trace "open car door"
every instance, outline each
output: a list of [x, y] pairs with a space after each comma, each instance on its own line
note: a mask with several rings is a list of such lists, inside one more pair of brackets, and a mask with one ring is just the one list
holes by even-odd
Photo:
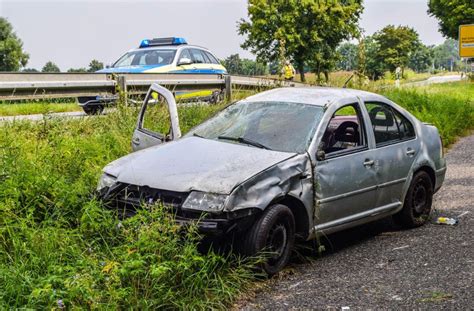
[[180, 129], [176, 102], [172, 93], [167, 89], [157, 84], [152, 84], [146, 96], [140, 111], [137, 124], [132, 139], [132, 147], [134, 151], [143, 149], [177, 139], [181, 137], [181, 133]]

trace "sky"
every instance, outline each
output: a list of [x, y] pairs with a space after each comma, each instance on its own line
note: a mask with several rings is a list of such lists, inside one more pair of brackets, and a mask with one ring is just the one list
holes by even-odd
[[[11, 22], [17, 35], [22, 39], [25, 51], [31, 55], [27, 67], [40, 69], [48, 61], [53, 61], [64, 71], [70, 68], [87, 67], [91, 59], [97, 59], [105, 63], [112, 63], [125, 52], [138, 46], [139, 42], [145, 38], [176, 36], [185, 37], [189, 43], [207, 47], [220, 58], [224, 58], [234, 53], [239, 53], [241, 57], [254, 58], [249, 52], [239, 48], [244, 38], [237, 33], [237, 21], [247, 17], [247, 0], [241, 0], [61, 0], [0, 0], [0, 16], [5, 17]], [[364, 0], [365, 9], [360, 24], [368, 36], [388, 24], [407, 25], [414, 28], [419, 34], [422, 41], [426, 44], [440, 44], [445, 40], [438, 31], [437, 21], [426, 13], [428, 0]]]

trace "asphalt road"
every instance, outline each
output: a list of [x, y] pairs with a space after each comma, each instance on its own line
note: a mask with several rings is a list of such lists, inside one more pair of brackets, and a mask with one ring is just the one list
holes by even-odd
[[[373, 309], [470, 310], [474, 308], [474, 135], [462, 139], [451, 149], [447, 156], [448, 165], [447, 178], [441, 190], [435, 195], [434, 208], [431, 222], [420, 228], [409, 230], [400, 230], [388, 219], [369, 225], [363, 226], [330, 236], [325, 243], [327, 250], [322, 256], [309, 255], [303, 260], [295, 256], [289, 267], [278, 276], [257, 286], [258, 290], [236, 304], [235, 309], [320, 309], [324, 310]], [[438, 225], [434, 223], [434, 218], [441, 215], [459, 218], [459, 224], [455, 226]]]

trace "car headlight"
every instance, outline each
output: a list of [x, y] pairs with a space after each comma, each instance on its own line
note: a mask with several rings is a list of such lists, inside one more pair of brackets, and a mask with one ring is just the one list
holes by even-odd
[[225, 202], [228, 196], [227, 195], [208, 193], [202, 192], [192, 191], [187, 198], [183, 204], [181, 208], [194, 210], [214, 212], [223, 210]]
[[117, 178], [113, 176], [106, 173], [104, 173], [100, 178], [97, 187], [97, 191], [100, 191], [105, 188], [109, 188], [116, 183]]

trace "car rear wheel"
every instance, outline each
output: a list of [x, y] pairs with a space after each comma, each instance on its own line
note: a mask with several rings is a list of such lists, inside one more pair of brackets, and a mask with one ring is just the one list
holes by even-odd
[[88, 115], [97, 115], [102, 113], [104, 109], [104, 106], [102, 105], [96, 105], [92, 106], [84, 106], [83, 108], [84, 112]]
[[405, 199], [403, 209], [398, 214], [394, 215], [395, 221], [404, 227], [409, 228], [417, 227], [423, 225], [428, 220], [431, 210], [433, 194], [433, 185], [430, 177], [425, 171], [419, 171], [414, 175]]
[[259, 266], [270, 276], [280, 271], [287, 263], [290, 257], [293, 248], [295, 237], [295, 224], [294, 217], [291, 211], [286, 205], [276, 204], [267, 208], [261, 216], [246, 235], [244, 243], [244, 252], [251, 256], [260, 254], [266, 257], [262, 264]]

